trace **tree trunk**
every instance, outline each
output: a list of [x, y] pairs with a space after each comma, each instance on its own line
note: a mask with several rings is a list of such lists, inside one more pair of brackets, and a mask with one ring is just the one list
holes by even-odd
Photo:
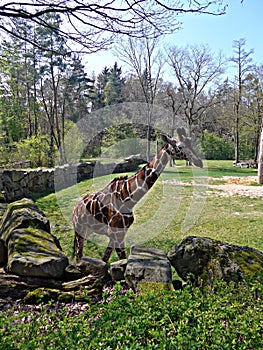
[[261, 129], [259, 139], [259, 145], [258, 162], [258, 182], [259, 184], [263, 184], [263, 120], [262, 118], [262, 122]]

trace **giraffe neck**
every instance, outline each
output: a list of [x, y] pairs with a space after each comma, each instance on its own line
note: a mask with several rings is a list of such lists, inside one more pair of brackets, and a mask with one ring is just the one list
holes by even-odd
[[130, 177], [126, 180], [127, 182], [127, 188], [129, 195], [126, 199], [126, 204], [131, 210], [138, 202], [148, 191], [155, 183], [167, 164], [169, 160], [170, 154], [170, 147], [166, 143], [162, 148], [156, 156], [139, 171], [134, 175]]

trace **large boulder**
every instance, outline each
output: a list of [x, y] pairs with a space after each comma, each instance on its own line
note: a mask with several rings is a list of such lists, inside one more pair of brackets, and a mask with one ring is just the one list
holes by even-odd
[[263, 272], [263, 253], [255, 249], [247, 247], [233, 245], [208, 238], [189, 236], [182, 240], [182, 241], [179, 245], [175, 245], [168, 254], [168, 258], [180, 277], [184, 280], [191, 279], [193, 283], [198, 285], [211, 284], [216, 280], [220, 279], [228, 282], [231, 281], [237, 282], [242, 281], [245, 275], [253, 275], [259, 271]]
[[50, 232], [49, 220], [45, 216], [38, 208], [33, 201], [26, 199], [9, 204], [6, 213], [4, 214], [0, 230], [0, 237], [7, 251], [6, 256], [7, 256], [6, 271], [17, 275], [47, 278], [52, 278], [59, 279], [63, 277], [65, 268], [68, 264], [68, 259], [62, 252], [58, 241]]
[[50, 232], [50, 226], [49, 221], [43, 213], [36, 205], [32, 200], [25, 198], [18, 201], [9, 204], [5, 213], [3, 216], [0, 229], [0, 237], [3, 242], [7, 245], [9, 240], [12, 235], [13, 230], [20, 228], [34, 227], [45, 231]]
[[46, 278], [51, 278], [60, 279], [63, 277], [65, 269], [68, 264], [68, 259], [56, 244], [51, 234], [43, 230], [30, 227], [28, 228], [14, 230], [12, 235], [8, 243], [8, 261], [6, 268], [7, 272], [19, 275]]
[[168, 290], [172, 285], [172, 273], [170, 264], [168, 258], [162, 250], [150, 247], [143, 246], [137, 245], [131, 246], [131, 251], [129, 256], [125, 273], [125, 278], [128, 285], [134, 289], [140, 289], [140, 284], [151, 283], [159, 283], [160, 288], [168, 285]]

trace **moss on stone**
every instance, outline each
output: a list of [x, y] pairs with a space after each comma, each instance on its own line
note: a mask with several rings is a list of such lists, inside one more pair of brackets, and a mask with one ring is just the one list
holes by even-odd
[[261, 257], [255, 252], [251, 251], [239, 250], [241, 251], [231, 253], [229, 254], [232, 260], [236, 262], [240, 267], [242, 273], [248, 276], [252, 276], [254, 275], [258, 272], [263, 272], [263, 257]]
[[30, 227], [24, 229], [18, 229], [13, 232], [14, 238], [9, 244], [9, 254], [14, 255], [28, 256], [42, 258], [52, 255], [59, 256], [63, 254], [59, 248], [55, 244], [55, 243], [50, 234], [43, 230]]
[[27, 198], [23, 198], [23, 199], [13, 202], [8, 205], [7, 211], [12, 211], [18, 209], [24, 208], [27, 207], [31, 207], [36, 208], [36, 205], [33, 200]]
[[6, 203], [6, 199], [3, 193], [1, 191], [0, 193], [0, 203]]
[[168, 254], [171, 263], [181, 278], [185, 280], [189, 279], [192, 282], [197, 285], [211, 285], [217, 280], [223, 280], [227, 282], [233, 281], [236, 282], [242, 281], [246, 276], [252, 276], [259, 271], [263, 271], [263, 253], [257, 250], [252, 248], [234, 245], [219, 241], [204, 237], [187, 236], [179, 245], [175, 245], [171, 251]]
[[161, 291], [174, 291], [174, 289], [173, 284], [169, 283], [161, 282], [152, 282], [141, 281], [138, 285], [139, 292], [143, 294], [151, 293], [155, 294]]
[[55, 289], [45, 288], [41, 287], [43, 288], [38, 288], [34, 290], [27, 293], [23, 300], [26, 303], [31, 304], [35, 304], [46, 303], [52, 301], [56, 301], [68, 303], [74, 300], [74, 293], [68, 293]]
[[75, 300], [75, 298], [74, 293], [67, 292], [69, 293], [64, 292], [60, 292], [57, 299], [59, 302], [68, 303], [69, 303]]
[[0, 235], [2, 239], [7, 244], [14, 230], [21, 228], [25, 228], [30, 227], [44, 230], [48, 233], [50, 233], [50, 229], [49, 220], [41, 213], [36, 208], [24, 207], [17, 209], [11, 211], [7, 210], [3, 217], [0, 231]]

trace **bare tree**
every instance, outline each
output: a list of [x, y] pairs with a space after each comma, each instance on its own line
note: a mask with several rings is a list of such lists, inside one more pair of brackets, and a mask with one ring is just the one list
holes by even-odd
[[217, 83], [223, 72], [224, 62], [220, 54], [216, 57], [210, 53], [208, 46], [186, 46], [185, 48], [177, 47], [172, 47], [167, 50], [168, 60], [168, 64], [172, 67], [178, 87], [178, 93], [180, 94], [181, 116], [185, 118], [188, 125], [190, 135], [191, 135], [194, 124], [202, 118], [208, 108], [216, 104], [215, 95], [208, 91]]
[[237, 75], [236, 79], [237, 89], [237, 96], [235, 102], [235, 133], [234, 131], [235, 139], [235, 163], [239, 163], [239, 130], [240, 126], [241, 110], [243, 90], [243, 83], [245, 77], [252, 68], [251, 62], [252, 60], [250, 56], [253, 52], [253, 50], [245, 51], [246, 39], [242, 38], [234, 41], [233, 45], [235, 56], [230, 59], [237, 65]]
[[162, 68], [164, 65], [165, 61], [158, 47], [158, 37], [148, 38], [146, 35], [142, 38], [128, 38], [127, 43], [117, 50], [119, 58], [131, 67], [137, 78], [142, 92], [143, 98], [142, 102], [144, 102], [146, 107], [145, 115], [145, 119], [147, 126], [147, 146], [146, 155], [148, 161], [150, 157], [151, 125], [152, 126], [153, 109], [158, 89], [158, 86], [162, 72]]
[[259, 145], [258, 162], [258, 182], [259, 184], [263, 184], [263, 119], [262, 117], [261, 133], [260, 131], [259, 141]]
[[[0, 10], [0, 32], [15, 35], [20, 39], [29, 40], [23, 33], [14, 33], [14, 19], [21, 18], [27, 21], [51, 29], [50, 23], [46, 22], [44, 15], [53, 13], [61, 15], [64, 25], [59, 30], [58, 34], [64, 37], [68, 42], [75, 43], [75, 50], [78, 51], [80, 46], [87, 52], [95, 52], [99, 50], [107, 48], [113, 41], [116, 34], [123, 34], [135, 37], [143, 37], [140, 29], [142, 24], [148, 35], [158, 32], [158, 35], [173, 32], [179, 25], [178, 14], [192, 13], [203, 14], [220, 15], [225, 13], [225, 8], [222, 4], [222, 0], [204, 0], [200, 2], [190, 0], [186, 1], [178, 0], [172, 2], [156, 0], [125, 0], [121, 2], [116, 0], [109, 1], [103, 0], [91, 2], [86, 0], [70, 0], [66, 1], [36, 0], [33, 1], [27, 0], [23, 1], [1, 1]], [[36, 41], [31, 40], [30, 43], [38, 47], [40, 44]]]

